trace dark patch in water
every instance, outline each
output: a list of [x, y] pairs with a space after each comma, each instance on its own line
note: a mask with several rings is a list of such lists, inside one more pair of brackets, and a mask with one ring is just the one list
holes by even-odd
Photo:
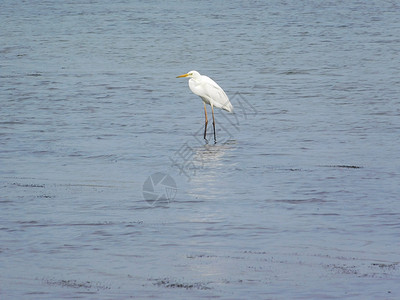
[[27, 76], [34, 77], [36, 77], [43, 76], [39, 73], [29, 73], [31, 74], [27, 74]]
[[44, 195], [40, 195], [36, 197], [39, 198], [45, 198], [50, 199], [51, 198], [55, 198], [55, 196], [43, 194]]
[[328, 268], [335, 272], [339, 274], [345, 274], [358, 275], [359, 273], [356, 267], [357, 266], [349, 266], [345, 264], [341, 265], [335, 264], [334, 264], [327, 265]]
[[110, 287], [100, 283], [100, 282], [83, 281], [71, 280], [66, 280], [46, 279], [41, 280], [46, 284], [48, 285], [65, 287], [72, 288], [80, 288], [101, 290], [110, 289]]
[[45, 185], [43, 184], [27, 184], [13, 183], [12, 185], [18, 186], [21, 187], [26, 187], [41, 188], [45, 188]]
[[396, 269], [399, 264], [400, 263], [393, 263], [389, 264], [381, 263], [373, 263], [370, 265], [381, 268], [382, 269]]
[[342, 168], [355, 169], [359, 169], [363, 168], [362, 166], [350, 165], [322, 165], [321, 167], [337, 168]]
[[189, 283], [179, 282], [175, 280], [173, 281], [167, 278], [162, 278], [164, 279], [156, 279], [154, 283], [153, 284], [158, 286], [162, 286], [168, 288], [174, 288], [191, 289], [208, 290], [212, 289], [205, 284], [206, 283], [197, 282], [193, 283]]

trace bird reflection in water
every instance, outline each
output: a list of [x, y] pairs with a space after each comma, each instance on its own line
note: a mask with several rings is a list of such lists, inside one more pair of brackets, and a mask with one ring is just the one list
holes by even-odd
[[213, 197], [216, 197], [221, 191], [221, 181], [223, 181], [225, 177], [229, 179], [229, 175], [238, 163], [232, 157], [236, 148], [236, 140], [231, 140], [223, 144], [205, 145], [194, 148], [195, 152], [193, 159], [195, 170], [191, 177], [192, 193], [195, 194], [197, 199], [203, 198], [208, 200]]

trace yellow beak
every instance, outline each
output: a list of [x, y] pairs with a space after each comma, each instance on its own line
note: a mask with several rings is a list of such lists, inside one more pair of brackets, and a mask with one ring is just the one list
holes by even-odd
[[189, 74], [185, 74], [175, 77], [178, 78], [187, 77], [188, 75]]

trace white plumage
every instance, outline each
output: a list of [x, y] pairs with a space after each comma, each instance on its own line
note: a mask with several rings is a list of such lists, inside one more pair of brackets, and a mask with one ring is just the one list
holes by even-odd
[[233, 112], [233, 107], [223, 89], [213, 80], [207, 76], [203, 75], [196, 71], [191, 71], [187, 73], [179, 76], [177, 78], [185, 77], [189, 77], [189, 86], [192, 92], [202, 98], [204, 103], [205, 117], [205, 124], [204, 139], [206, 139], [206, 132], [208, 121], [207, 115], [206, 104], [210, 105], [212, 109], [213, 124], [214, 134], [214, 140], [216, 143], [215, 125], [215, 121], [213, 108], [216, 107], [225, 110], [229, 112]]

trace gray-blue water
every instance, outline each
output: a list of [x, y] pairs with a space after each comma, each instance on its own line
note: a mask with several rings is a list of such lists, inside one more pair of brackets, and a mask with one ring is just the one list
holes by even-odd
[[[400, 168], [399, 147], [400, 125], [400, 7], [397, 1], [18, 1], [3, 0], [0, 4], [0, 291], [1, 299], [327, 299], [400, 299]], [[208, 145], [203, 139], [204, 114], [201, 99], [191, 93], [185, 79], [175, 77], [194, 69], [213, 78], [224, 88], [235, 108], [236, 115], [216, 110], [217, 144], [213, 144], [210, 121]], [[164, 174], [160, 183], [156, 173]]]

